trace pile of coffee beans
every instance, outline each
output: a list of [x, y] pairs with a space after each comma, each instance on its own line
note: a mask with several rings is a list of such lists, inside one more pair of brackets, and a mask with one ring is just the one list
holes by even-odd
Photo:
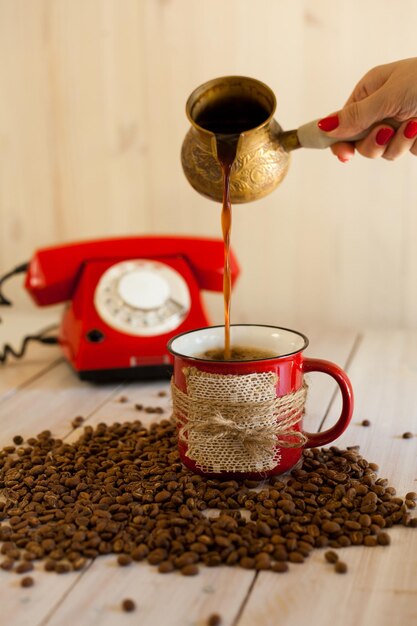
[[357, 447], [344, 450], [335, 447], [305, 450], [301, 466], [285, 477], [276, 477], [263, 483], [206, 478], [192, 473], [181, 464], [177, 450], [176, 427], [172, 421], [165, 419], [146, 428], [140, 421], [84, 426], [83, 433], [75, 443], [66, 443], [46, 430], [24, 442], [19, 435], [0, 452], [0, 537], [3, 569], [22, 573], [31, 570], [21, 563], [42, 560], [46, 570], [61, 574], [83, 568], [89, 560], [105, 554], [116, 554], [120, 566], [130, 566], [133, 561], [146, 561], [164, 574], [178, 569], [183, 575], [196, 575], [201, 564], [211, 567], [223, 564], [256, 570], [287, 571], [288, 563], [301, 564], [315, 548], [337, 548], [353, 545], [386, 546], [390, 539], [385, 530], [395, 525], [417, 527], [417, 518], [410, 517], [417, 495], [409, 492], [404, 499], [398, 497], [386, 479], [376, 477], [378, 467], [362, 458]]

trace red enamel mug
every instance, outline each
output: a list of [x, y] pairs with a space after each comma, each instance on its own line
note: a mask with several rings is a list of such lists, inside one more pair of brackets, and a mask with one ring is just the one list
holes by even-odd
[[[224, 326], [218, 326], [192, 330], [176, 336], [169, 341], [168, 348], [174, 359], [174, 370], [172, 380], [173, 405], [179, 433], [179, 453], [182, 461], [190, 470], [205, 475], [238, 478], [260, 479], [286, 472], [300, 460], [303, 449], [328, 444], [341, 435], [350, 422], [353, 410], [353, 393], [351, 384], [345, 372], [337, 365], [329, 361], [305, 357], [303, 353], [308, 345], [308, 338], [298, 331], [266, 325], [239, 324], [231, 326], [231, 346], [243, 346], [265, 351], [274, 356], [240, 361], [215, 361], [200, 357], [208, 350], [224, 347]], [[320, 433], [307, 433], [303, 429], [304, 406], [307, 390], [303, 374], [314, 371], [328, 374], [338, 383], [342, 397], [342, 407], [340, 417], [332, 427]]]

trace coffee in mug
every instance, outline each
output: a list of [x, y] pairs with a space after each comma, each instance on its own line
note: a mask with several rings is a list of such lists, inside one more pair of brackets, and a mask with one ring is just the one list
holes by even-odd
[[278, 357], [275, 351], [249, 346], [243, 346], [239, 345], [237, 346], [231, 346], [230, 352], [227, 356], [224, 348], [218, 348], [208, 349], [201, 353], [195, 355], [195, 358], [213, 361], [249, 361], [273, 358]]

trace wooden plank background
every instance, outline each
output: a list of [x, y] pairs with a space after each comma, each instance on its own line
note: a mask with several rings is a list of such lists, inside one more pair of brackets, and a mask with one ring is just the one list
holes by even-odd
[[[198, 84], [216, 76], [235, 73], [257, 77], [271, 86], [278, 98], [277, 118], [286, 130], [339, 108], [359, 78], [372, 66], [415, 54], [416, 2], [400, 0], [394, 5], [388, 0], [167, 0], [0, 0], [0, 273], [29, 258], [35, 248], [64, 241], [137, 233], [184, 233], [220, 236], [220, 208], [192, 191], [182, 173], [178, 152], [188, 124], [183, 110], [187, 96]], [[232, 242], [244, 270], [233, 300], [232, 322], [277, 323], [302, 328], [308, 323], [345, 328], [401, 326], [411, 328], [417, 325], [416, 185], [417, 159], [409, 155], [394, 163], [358, 158], [343, 166], [326, 151], [300, 151], [293, 155], [290, 171], [282, 186], [267, 199], [235, 209]], [[14, 280], [9, 289], [17, 295], [20, 307], [31, 306], [21, 292], [21, 279]], [[221, 321], [221, 297], [207, 299], [215, 321]]]

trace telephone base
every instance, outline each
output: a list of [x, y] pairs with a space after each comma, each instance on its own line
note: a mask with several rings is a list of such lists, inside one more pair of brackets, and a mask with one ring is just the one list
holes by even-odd
[[93, 370], [78, 371], [79, 378], [82, 380], [99, 383], [108, 383], [123, 380], [135, 380], [139, 381], [148, 380], [169, 380], [172, 375], [173, 369], [171, 365], [165, 364], [163, 365], [145, 366], [137, 367]]

